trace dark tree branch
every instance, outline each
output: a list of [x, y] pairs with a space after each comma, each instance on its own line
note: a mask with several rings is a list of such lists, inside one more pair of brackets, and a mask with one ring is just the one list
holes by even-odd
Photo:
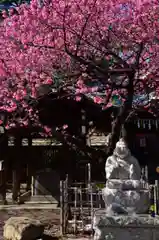
[[139, 46], [139, 49], [136, 56], [135, 67], [136, 68], [140, 69], [139, 68], [139, 64], [141, 55], [144, 47], [144, 43], [142, 41]]
[[62, 142], [65, 146], [69, 147], [73, 150], [80, 153], [86, 157], [89, 159], [87, 160], [92, 160], [93, 158], [97, 160], [97, 161], [99, 160], [99, 156], [103, 156], [103, 160], [106, 156], [106, 153], [105, 155], [104, 151], [90, 147], [84, 144], [83, 140], [81, 139], [70, 135], [66, 132], [57, 131], [53, 129], [52, 130], [52, 135], [55, 136], [58, 141]]

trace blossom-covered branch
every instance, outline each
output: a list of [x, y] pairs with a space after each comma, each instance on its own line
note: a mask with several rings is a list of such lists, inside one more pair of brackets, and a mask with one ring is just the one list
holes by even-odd
[[16, 13], [10, 12], [9, 17], [4, 13], [5, 20], [1, 22], [0, 51], [1, 56], [0, 67], [0, 108], [12, 113], [18, 111], [26, 113], [24, 118], [19, 117], [18, 121], [27, 124], [31, 121], [38, 125], [38, 112], [35, 111], [36, 103], [41, 96], [38, 95], [39, 88], [44, 85], [50, 85], [49, 94], [53, 91], [61, 91], [63, 88], [67, 94], [79, 101], [83, 95], [90, 98], [96, 103], [100, 104], [104, 109], [114, 105], [122, 106], [122, 109], [125, 113], [120, 114], [120, 125], [127, 117], [128, 112], [134, 108], [138, 108], [150, 106], [150, 98], [146, 101], [140, 101], [141, 97], [148, 95], [154, 91], [156, 100], [159, 92], [154, 89], [158, 87], [159, 57], [159, 45], [157, 40], [159, 25], [159, 6], [157, 0], [152, 1], [148, 0], [141, 1], [112, 0], [108, 1], [94, 0], [57, 0], [45, 1], [41, 6], [37, 0], [32, 0], [30, 4], [23, 4], [16, 9]]

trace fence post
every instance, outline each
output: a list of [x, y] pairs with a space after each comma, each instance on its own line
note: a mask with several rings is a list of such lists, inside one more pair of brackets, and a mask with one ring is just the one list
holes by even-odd
[[87, 166], [88, 166], [88, 188], [90, 188], [91, 182], [91, 164], [89, 162]]
[[67, 230], [68, 214], [69, 216], [68, 211], [69, 211], [68, 204], [68, 173], [66, 176], [66, 180], [65, 178], [63, 189], [64, 188], [63, 190], [64, 194], [63, 200], [64, 204], [64, 230], [63, 230], [65, 234]]
[[98, 198], [99, 204], [98, 208], [101, 208], [102, 207], [101, 202], [101, 190], [98, 190]]
[[149, 184], [148, 173], [148, 166], [146, 164], [145, 169], [145, 174], [146, 186], [147, 190], [149, 188]]
[[82, 224], [82, 230], [84, 228], [83, 215], [83, 203], [82, 192], [82, 188], [81, 185], [79, 191], [80, 197], [79, 195], [80, 203], [80, 212]]
[[63, 196], [63, 181], [60, 181], [60, 234], [63, 235], [64, 233], [63, 229], [64, 223], [63, 224], [64, 218], [64, 211]]
[[74, 187], [74, 197], [75, 195], [74, 204], [74, 210], [75, 208], [74, 213], [74, 234], [76, 234], [77, 230], [77, 215], [76, 217], [77, 213], [76, 210], [77, 212], [77, 187]]
[[89, 202], [90, 201], [90, 197], [91, 185], [91, 165], [89, 162], [87, 165], [88, 174], [87, 185], [87, 201]]
[[156, 187], [155, 184], [153, 188], [154, 200], [154, 213], [156, 217], [157, 208], [156, 207]]
[[66, 177], [65, 181], [60, 181], [60, 231], [61, 235], [64, 235], [66, 232], [68, 217], [68, 209], [69, 211], [68, 206], [68, 175], [66, 175]]
[[158, 214], [158, 180], [155, 180], [154, 193], [154, 202], [155, 204], [154, 203], [155, 207], [155, 215]]
[[63, 216], [63, 232], [65, 235], [66, 229], [66, 213], [67, 209], [66, 204], [67, 203], [66, 200], [66, 178], [63, 185], [63, 209], [64, 209], [63, 213], [64, 211]]
[[90, 191], [91, 197], [90, 195], [91, 207], [91, 231], [93, 228], [93, 193], [92, 184], [90, 187]]
[[35, 183], [34, 176], [32, 176], [31, 179], [31, 196], [35, 195], [34, 194]]

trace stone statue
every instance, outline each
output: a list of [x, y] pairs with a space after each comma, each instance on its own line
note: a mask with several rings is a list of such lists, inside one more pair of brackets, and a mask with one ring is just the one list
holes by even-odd
[[124, 140], [121, 138], [117, 144], [112, 156], [108, 157], [105, 167], [106, 177], [107, 181], [106, 186], [103, 190], [103, 198], [105, 202], [107, 212], [122, 213], [145, 213], [149, 206], [149, 191], [143, 188], [143, 183], [141, 180], [141, 170], [138, 162], [136, 158], [132, 156], [130, 151], [127, 146]]
[[105, 168], [106, 175], [106, 179], [118, 179], [123, 180], [125, 179], [140, 180], [141, 172], [140, 167], [137, 160], [132, 156], [123, 139], [119, 139], [121, 140], [118, 142], [117, 141], [116, 147], [112, 156], [108, 157]]

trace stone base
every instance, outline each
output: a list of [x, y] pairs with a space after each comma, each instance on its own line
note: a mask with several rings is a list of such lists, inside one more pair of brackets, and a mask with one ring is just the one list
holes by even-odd
[[[134, 190], [130, 190], [112, 189], [107, 187], [102, 190], [103, 194], [103, 199], [105, 203], [106, 208], [110, 209], [109, 208], [111, 205], [113, 211], [119, 213], [131, 212], [142, 213], [146, 213], [149, 208], [149, 190], [145, 190], [143, 189], [139, 190], [139, 189]], [[116, 205], [118, 206], [118, 210], [117, 211]]]
[[94, 213], [93, 228], [95, 233], [94, 236], [94, 240], [138, 240], [136, 239], [143, 240], [159, 240], [159, 217], [152, 218], [151, 216], [147, 215], [126, 215], [110, 216], [106, 215], [105, 210], [99, 210]]

